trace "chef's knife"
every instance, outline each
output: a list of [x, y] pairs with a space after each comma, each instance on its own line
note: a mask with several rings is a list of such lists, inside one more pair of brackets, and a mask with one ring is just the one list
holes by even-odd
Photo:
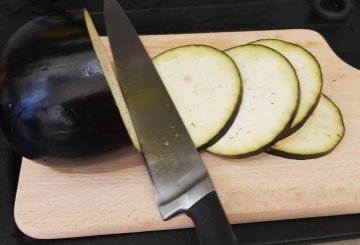
[[129, 110], [130, 116], [140, 143], [142, 152], [152, 181], [158, 207], [164, 220], [168, 219], [179, 213], [184, 212], [193, 220], [201, 244], [214, 245], [232, 245], [237, 244], [237, 240], [230, 225], [209, 177], [207, 170], [182, 121], [162, 81], [131, 23], [123, 10], [116, 0], [105, 0], [104, 9], [106, 27], [117, 73], [119, 84]]

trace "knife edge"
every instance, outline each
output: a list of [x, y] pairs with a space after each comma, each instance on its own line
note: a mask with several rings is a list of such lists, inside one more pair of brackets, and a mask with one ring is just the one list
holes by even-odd
[[186, 212], [188, 210], [196, 203], [204, 197], [204, 193], [208, 194], [213, 192], [212, 184], [209, 177], [205, 176], [205, 178], [201, 180], [194, 186], [190, 189], [185, 190], [175, 196], [173, 200], [168, 200], [164, 203], [158, 203], [158, 205], [161, 215], [164, 220], [167, 220], [171, 218], [180, 213]]
[[[170, 218], [176, 213], [180, 212], [193, 205], [203, 196], [214, 190], [210, 181], [201, 182], [208, 177], [208, 172], [183, 123], [162, 81], [135, 30], [116, 0], [107, 0], [104, 4], [105, 22], [109, 38], [110, 48], [113, 55], [116, 71], [120, 78], [115, 89], [119, 90], [124, 96], [141, 148], [154, 188], [156, 200], [163, 218]], [[176, 208], [175, 204], [180, 205], [180, 199], [187, 203]], [[186, 192], [191, 190], [191, 194], [187, 196]]]

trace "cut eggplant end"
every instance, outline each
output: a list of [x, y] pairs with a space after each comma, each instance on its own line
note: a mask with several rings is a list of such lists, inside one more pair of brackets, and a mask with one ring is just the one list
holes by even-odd
[[299, 93], [299, 86], [296, 74], [293, 68], [286, 58], [274, 50], [260, 45], [251, 45], [249, 44], [229, 49], [226, 52], [235, 62], [241, 74], [243, 81], [243, 95], [242, 102], [234, 122], [224, 136], [218, 141], [207, 149], [210, 152], [219, 155], [231, 157], [237, 156], [238, 157], [255, 155], [266, 150], [282, 132], [288, 128], [291, 121], [295, 114], [298, 105]]
[[277, 142], [268, 150], [268, 153], [278, 156], [287, 158], [300, 160], [316, 158], [323, 156], [331, 152], [340, 142], [344, 136], [345, 132], [345, 127], [340, 110], [327, 96], [321, 95], [319, 102], [315, 110], [303, 126], [297, 131], [288, 137]]
[[242, 91], [242, 87], [240, 75], [235, 63], [230, 57], [223, 52], [210, 46], [202, 45], [187, 45], [168, 50], [160, 54], [153, 59], [154, 64], [188, 131], [196, 147], [201, 149], [219, 139], [230, 126], [234, 119], [241, 100]]
[[95, 159], [107, 160], [122, 157], [124, 148], [128, 148], [131, 144], [127, 131], [122, 121], [93, 48], [85, 21], [83, 11], [73, 11], [54, 15], [37, 17], [25, 23], [15, 31], [4, 45], [0, 54], [0, 74], [6, 74], [1, 77], [0, 102], [0, 124], [3, 134], [12, 150], [18, 154], [33, 161], [51, 166], [64, 166], [87, 165]]
[[87, 10], [84, 8], [84, 14], [85, 20], [92, 43], [94, 49], [107, 82], [109, 86], [117, 107], [133, 144], [138, 151], [142, 150], [134, 127], [122, 92], [120, 87], [118, 83], [118, 77], [113, 66], [113, 64], [110, 60], [108, 56], [109, 51], [106, 50], [99, 35], [91, 18]]
[[300, 101], [298, 110], [294, 118], [291, 123], [290, 129], [283, 135], [285, 136], [289, 135], [299, 129], [304, 124], [315, 108], [319, 100], [321, 93], [323, 81], [321, 69], [319, 64], [315, 57], [308, 51], [299, 45], [281, 40], [273, 39], [261, 39], [252, 43], [266, 46], [275, 50], [287, 58], [294, 68], [299, 81], [300, 89]]

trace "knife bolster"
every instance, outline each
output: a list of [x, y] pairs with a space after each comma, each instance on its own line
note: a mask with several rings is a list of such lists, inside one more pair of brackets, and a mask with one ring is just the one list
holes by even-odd
[[209, 193], [214, 191], [213, 186], [209, 177], [207, 177], [200, 181], [190, 189], [183, 193], [179, 196], [171, 201], [164, 204], [158, 204], [161, 216], [165, 220], [169, 219], [180, 213], [187, 212], [192, 206]]

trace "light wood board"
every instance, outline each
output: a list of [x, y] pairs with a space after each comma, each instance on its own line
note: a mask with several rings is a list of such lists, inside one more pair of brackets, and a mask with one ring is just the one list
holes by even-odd
[[[324, 77], [324, 92], [337, 104], [343, 113], [346, 129], [346, 134], [342, 142], [331, 154], [318, 159], [302, 161], [284, 159], [263, 153], [255, 157], [244, 159], [224, 159], [202, 152], [203, 157], [231, 223], [238, 223], [345, 214], [360, 213], [360, 71], [346, 64], [336, 56], [326, 42], [318, 33], [307, 30], [279, 30], [274, 31], [218, 33], [143, 36], [142, 40], [152, 57], [160, 52], [180, 45], [197, 43], [210, 45], [221, 49], [225, 49], [263, 38], [276, 38], [297, 43], [311, 51], [320, 62]], [[124, 157], [113, 162], [77, 168], [57, 169], [43, 166], [24, 159], [21, 170], [15, 208], [15, 218], [18, 226], [27, 235], [38, 238], [59, 238], [118, 233], [123, 233], [191, 227], [191, 222], [184, 214], [167, 221], [162, 221], [155, 203], [149, 177], [138, 153], [130, 149]]]

